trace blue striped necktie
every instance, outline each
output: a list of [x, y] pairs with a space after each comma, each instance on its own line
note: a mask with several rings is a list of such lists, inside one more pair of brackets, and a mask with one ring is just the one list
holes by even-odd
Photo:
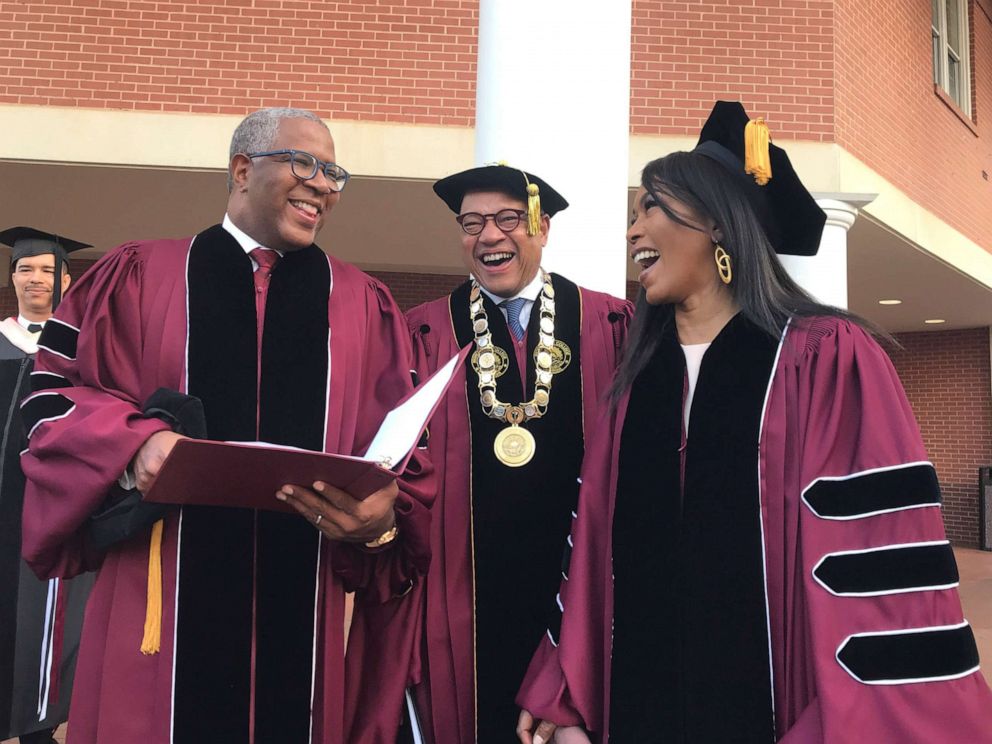
[[525, 331], [520, 322], [520, 314], [527, 299], [519, 297], [509, 300], [505, 300], [501, 304], [506, 310], [509, 330], [515, 341], [519, 341], [525, 337]]

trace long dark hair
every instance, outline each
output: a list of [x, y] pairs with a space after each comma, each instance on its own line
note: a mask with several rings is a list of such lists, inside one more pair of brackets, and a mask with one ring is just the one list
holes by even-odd
[[[686, 204], [700, 217], [712, 219], [722, 232], [722, 245], [731, 258], [734, 278], [729, 288], [741, 314], [773, 338], [779, 337], [788, 319], [816, 316], [834, 316], [852, 320], [874, 332], [879, 332], [872, 325], [845, 310], [817, 302], [789, 276], [772, 247], [741, 184], [722, 166], [705, 156], [690, 152], [675, 152], [646, 164], [640, 182], [670, 219], [691, 228], [699, 229], [670, 208], [661, 197], [665, 196]], [[623, 356], [610, 393], [614, 405], [648, 363], [674, 316], [674, 305], [653, 306], [646, 302], [643, 287], [638, 295], [635, 313]]]

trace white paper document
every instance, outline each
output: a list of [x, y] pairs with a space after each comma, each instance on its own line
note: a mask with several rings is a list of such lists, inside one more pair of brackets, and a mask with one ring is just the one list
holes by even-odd
[[464, 354], [459, 352], [425, 382], [404, 402], [389, 412], [384, 419], [376, 435], [362, 459], [379, 463], [388, 469], [404, 461], [407, 455], [415, 446], [431, 415], [445, 391], [450, 380]]

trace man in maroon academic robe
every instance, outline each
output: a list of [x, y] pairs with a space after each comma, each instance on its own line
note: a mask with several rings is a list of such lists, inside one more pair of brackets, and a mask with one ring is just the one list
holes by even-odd
[[[433, 418], [427, 447], [440, 484], [431, 537], [433, 560], [426, 585], [417, 586], [405, 607], [398, 603], [357, 614], [352, 636], [378, 642], [391, 611], [403, 615], [405, 635], [381, 646], [413, 651], [411, 713], [426, 742], [462, 744], [512, 741], [518, 713], [513, 699], [529, 659], [553, 614], [570, 514], [575, 507], [587, 423], [610, 383], [632, 309], [626, 301], [585, 289], [540, 267], [552, 215], [568, 206], [566, 200], [539, 177], [499, 164], [469, 170], [438, 181], [433, 188], [455, 214], [461, 230], [462, 258], [472, 277], [451, 294], [408, 312], [417, 374], [427, 376], [465, 345], [476, 346]], [[365, 710], [356, 705], [357, 719], [352, 732], [355, 741], [394, 742], [399, 709]]]
[[426, 569], [430, 479], [423, 460], [413, 459], [402, 478], [361, 502], [325, 484], [289, 484], [277, 494], [304, 515], [193, 506], [170, 511], [158, 523], [129, 527], [128, 536], [102, 551], [95, 548], [91, 523], [115, 484], [146, 490], [177, 439], [169, 418], [143, 414], [143, 403], [162, 387], [202, 403], [207, 435], [214, 440], [261, 440], [315, 450], [360, 455], [384, 416], [411, 388], [409, 341], [403, 317], [382, 284], [319, 250], [313, 241], [349, 176], [335, 161], [334, 144], [326, 126], [311, 112], [273, 108], [249, 115], [235, 132], [231, 147], [228, 210], [223, 222], [189, 239], [128, 243], [110, 252], [78, 282], [42, 335], [33, 393], [23, 406], [31, 446], [22, 460], [28, 481], [24, 512], [24, 555], [41, 576], [67, 576], [100, 567], [84, 626], [70, 726], [72, 743], [259, 742], [343, 742], [343, 626], [345, 589], [363, 588], [362, 601], [382, 601], [407, 590], [417, 573]]

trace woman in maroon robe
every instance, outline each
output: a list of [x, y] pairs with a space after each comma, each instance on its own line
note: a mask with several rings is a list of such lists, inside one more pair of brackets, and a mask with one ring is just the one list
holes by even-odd
[[[817, 304], [788, 277], [775, 253], [814, 254], [825, 219], [779, 148], [745, 148], [747, 116], [740, 104], [719, 102], [693, 152], [672, 154], [645, 167], [628, 238], [643, 286], [626, 355], [583, 468], [584, 481], [559, 601], [564, 615], [541, 644], [519, 694], [521, 742], [546, 742], [557, 724], [556, 741], [705, 742], [992, 741], [992, 696], [980, 673], [974, 637], [960, 610], [955, 562], [941, 522], [939, 488], [905, 395], [887, 357], [860, 322], [843, 311]], [[750, 135], [768, 134], [752, 122]]]

